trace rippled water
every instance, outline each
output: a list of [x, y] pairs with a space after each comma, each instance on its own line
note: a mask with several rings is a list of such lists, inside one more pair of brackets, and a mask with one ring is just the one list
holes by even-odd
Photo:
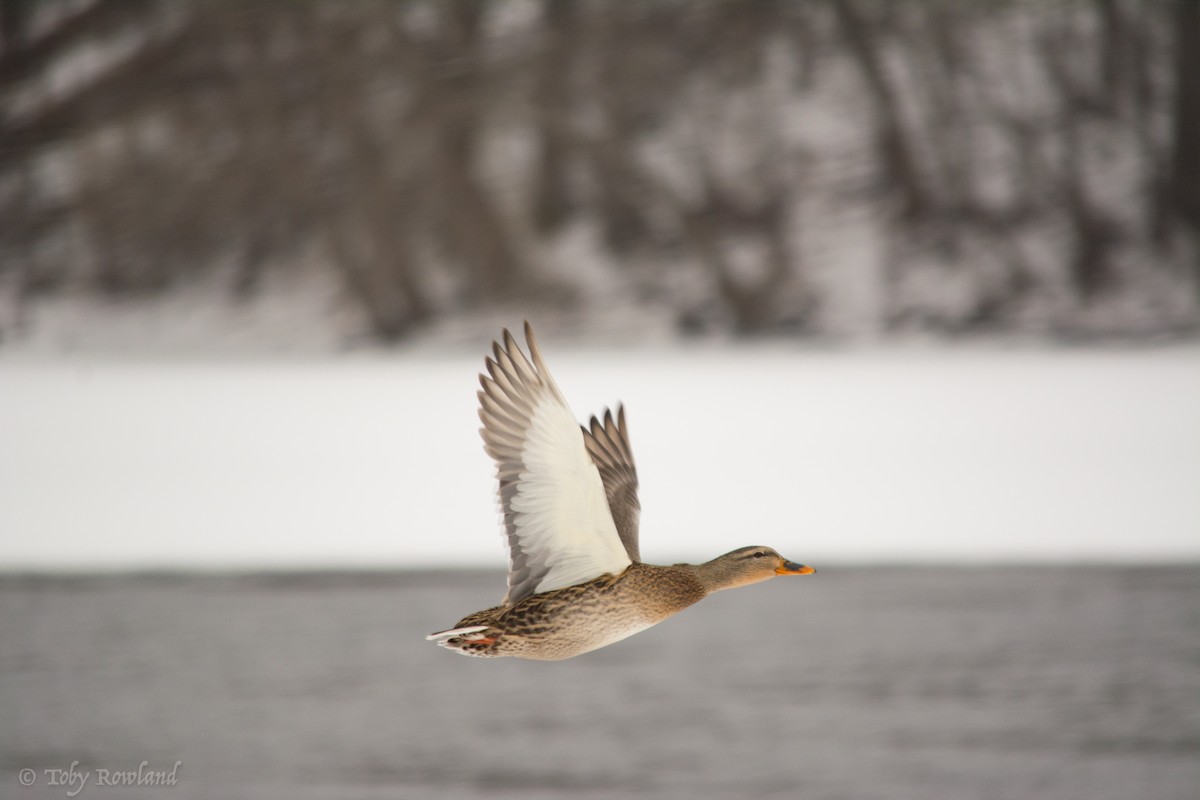
[[[78, 797], [254, 798], [679, 797], [1158, 799], [1200, 797], [1200, 568], [1012, 568], [826, 568], [815, 576], [722, 593], [657, 628], [601, 651], [559, 664], [468, 659], [434, 647], [421, 637], [499, 599], [503, 578], [493, 573], [446, 573], [46, 578], [0, 577], [0, 796], [20, 800], [66, 796], [67, 786], [47, 786], [49, 768], [90, 774]], [[99, 769], [134, 770], [145, 760], [153, 771], [181, 762], [175, 786], [134, 789], [95, 785]]]

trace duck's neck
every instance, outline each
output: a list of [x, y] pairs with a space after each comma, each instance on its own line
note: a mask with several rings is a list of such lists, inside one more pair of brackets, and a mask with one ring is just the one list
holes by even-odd
[[752, 584], [764, 579], [747, 575], [744, 569], [735, 561], [730, 560], [727, 556], [722, 556], [710, 561], [695, 565], [689, 565], [696, 575], [707, 594], [726, 589]]

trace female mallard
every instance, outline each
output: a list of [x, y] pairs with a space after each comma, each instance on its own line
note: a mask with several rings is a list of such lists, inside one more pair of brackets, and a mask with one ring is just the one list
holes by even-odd
[[465, 655], [484, 657], [509, 656], [540, 660], [562, 660], [608, 645], [653, 626], [716, 591], [760, 582], [778, 575], [810, 574], [814, 569], [787, 560], [769, 547], [743, 547], [700, 565], [655, 566], [641, 562], [638, 546], [637, 476], [622, 407], [615, 418], [607, 411], [602, 422], [593, 416], [589, 428], [579, 427], [543, 360], [529, 322], [524, 325], [531, 362], [506, 329], [486, 363], [488, 376], [480, 376], [483, 390], [478, 393], [485, 451], [496, 461], [500, 499], [509, 548], [508, 592], [501, 605], [467, 616], [453, 628], [426, 637]]

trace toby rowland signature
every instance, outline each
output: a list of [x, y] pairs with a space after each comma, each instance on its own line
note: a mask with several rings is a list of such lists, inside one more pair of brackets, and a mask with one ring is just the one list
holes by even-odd
[[[66, 797], [75, 797], [88, 785], [106, 787], [159, 786], [169, 787], [177, 785], [181, 761], [176, 761], [170, 769], [152, 769], [149, 761], [142, 760], [135, 769], [119, 769], [101, 768], [81, 769], [79, 760], [74, 760], [68, 768], [47, 768], [40, 770], [44, 785], [64, 788]], [[29, 768], [19, 770], [18, 777], [21, 786], [32, 786], [38, 782], [39, 771]]]

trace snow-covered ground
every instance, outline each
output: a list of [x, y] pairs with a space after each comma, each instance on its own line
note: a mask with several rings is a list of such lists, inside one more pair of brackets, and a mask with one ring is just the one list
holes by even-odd
[[[856, 561], [1174, 561], [1200, 558], [1200, 345], [1151, 349], [1083, 350], [874, 348], [836, 352], [775, 345], [588, 349], [542, 336], [550, 366], [580, 418], [620, 399], [626, 403], [642, 485], [643, 556], [652, 561], [704, 559], [745, 544], [771, 544], [793, 559], [816, 564]], [[419, 354], [255, 362], [0, 359], [0, 566], [11, 568], [371, 567], [503, 564], [489, 461], [479, 445], [474, 392], [483, 354]]]

